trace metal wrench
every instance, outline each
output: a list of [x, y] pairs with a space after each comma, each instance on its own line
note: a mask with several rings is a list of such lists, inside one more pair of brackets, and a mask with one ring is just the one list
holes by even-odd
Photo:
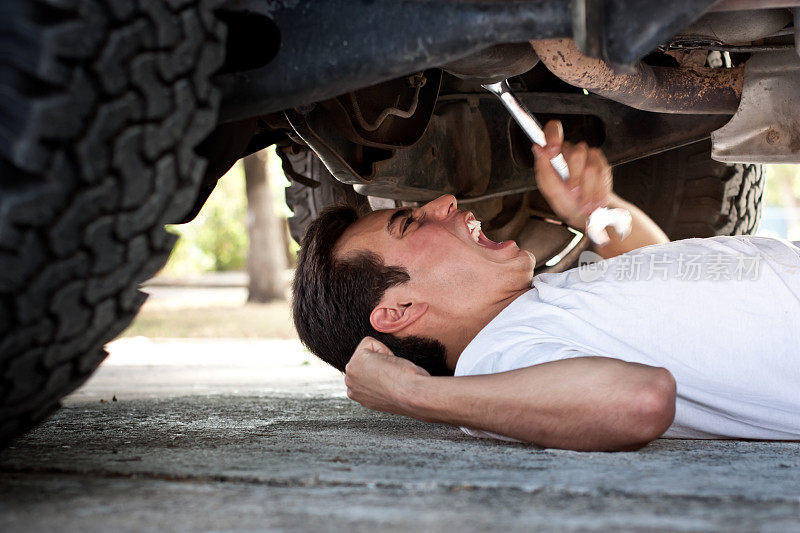
[[[497, 83], [485, 84], [481, 86], [497, 96], [523, 130], [533, 142], [542, 147], [546, 146], [546, 140], [544, 132], [540, 124], [516, 97], [511, 90], [506, 79]], [[602, 247], [609, 242], [609, 237], [605, 227], [612, 226], [623, 239], [630, 234], [632, 218], [629, 212], [625, 209], [600, 207], [590, 214], [586, 226], [586, 232], [591, 240]], [[569, 170], [564, 155], [560, 153], [550, 159], [550, 163], [564, 181], [569, 180]]]

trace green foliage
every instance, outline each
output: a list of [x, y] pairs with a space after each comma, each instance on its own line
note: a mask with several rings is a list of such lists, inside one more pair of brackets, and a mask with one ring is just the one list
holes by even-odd
[[239, 161], [219, 182], [198, 216], [188, 224], [167, 226], [168, 231], [177, 234], [180, 238], [163, 272], [178, 275], [201, 271], [226, 270], [235, 270], [244, 268], [248, 244], [246, 225], [246, 196], [243, 166]]
[[[188, 224], [167, 226], [167, 230], [181, 236], [163, 272], [172, 275], [181, 275], [207, 271], [239, 270], [244, 269], [249, 241], [246, 224], [247, 205], [245, 175], [243, 162], [239, 160], [226, 175], [222, 177], [206, 203], [196, 218]], [[271, 189], [276, 213], [284, 217], [292, 215], [285, 203], [285, 188], [290, 184], [284, 176], [279, 159], [271, 147], [268, 159]], [[289, 238], [292, 255], [296, 254], [297, 245]]]

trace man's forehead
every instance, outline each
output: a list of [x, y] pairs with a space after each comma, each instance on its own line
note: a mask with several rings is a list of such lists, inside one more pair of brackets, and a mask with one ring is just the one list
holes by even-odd
[[339, 239], [335, 248], [334, 255], [340, 257], [354, 250], [361, 249], [374, 250], [382, 239], [388, 238], [386, 227], [389, 219], [396, 209], [385, 209], [372, 212], [360, 218], [348, 227]]

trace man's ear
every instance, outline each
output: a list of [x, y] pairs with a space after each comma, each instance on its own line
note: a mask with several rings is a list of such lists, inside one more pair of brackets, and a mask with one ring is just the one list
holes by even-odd
[[402, 330], [414, 323], [425, 314], [428, 308], [428, 304], [415, 301], [406, 294], [401, 294], [397, 291], [390, 289], [384, 295], [380, 302], [372, 311], [370, 315], [370, 322], [373, 328], [379, 332], [392, 334]]

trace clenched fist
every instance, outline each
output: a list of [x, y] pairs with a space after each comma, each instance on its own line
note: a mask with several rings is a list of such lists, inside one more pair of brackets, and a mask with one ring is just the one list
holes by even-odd
[[[554, 211], [565, 223], [572, 227], [583, 231], [589, 214], [597, 208], [606, 206], [612, 198], [612, 175], [611, 168], [602, 151], [596, 148], [590, 148], [583, 142], [574, 145], [564, 141], [562, 125], [559, 121], [551, 120], [545, 125], [544, 129], [547, 145], [543, 148], [533, 144], [533, 150], [536, 157], [536, 180], [540, 191]], [[549, 160], [560, 152], [564, 155], [569, 168], [570, 178], [565, 183], [552, 166]]]
[[409, 416], [413, 416], [411, 403], [414, 397], [414, 385], [421, 376], [430, 377], [429, 373], [422, 368], [405, 359], [397, 357], [382, 343], [371, 337], [365, 337], [356, 348], [350, 361], [345, 368], [345, 381], [348, 397], [371, 409]]

